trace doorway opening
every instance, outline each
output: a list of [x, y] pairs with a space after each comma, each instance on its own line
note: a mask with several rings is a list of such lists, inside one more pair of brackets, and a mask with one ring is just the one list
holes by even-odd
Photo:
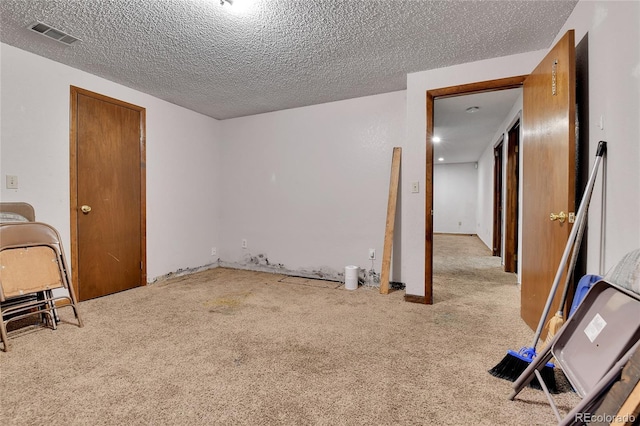
[[[522, 87], [526, 75], [507, 78], [431, 90], [426, 92], [426, 110], [427, 120], [425, 196], [425, 295], [420, 302], [427, 304], [433, 304], [433, 267], [434, 199], [433, 195], [434, 191], [434, 116], [436, 99], [446, 98], [478, 93], [509, 89]], [[408, 301], [416, 302], [418, 298], [413, 295]]]

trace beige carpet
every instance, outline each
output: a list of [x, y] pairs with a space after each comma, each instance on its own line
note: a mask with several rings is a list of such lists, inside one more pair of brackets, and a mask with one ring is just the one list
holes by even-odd
[[[435, 240], [435, 305], [429, 306], [403, 302], [403, 290], [384, 295], [365, 287], [351, 292], [336, 283], [302, 281], [279, 275], [219, 268], [81, 303], [85, 328], [72, 326], [69, 308], [60, 312], [68, 320], [55, 331], [44, 329], [13, 337], [11, 352], [0, 354], [0, 425], [278, 425], [458, 425], [467, 424], [486, 425], [555, 424], [555, 418], [542, 392], [527, 388], [513, 402], [507, 399], [513, 383], [493, 377], [486, 371], [500, 361], [507, 350], [529, 345], [533, 333], [520, 321], [518, 292], [514, 275], [502, 272], [498, 261], [476, 237], [440, 235]], [[568, 412], [580, 399], [570, 391], [555, 396], [560, 408]]]

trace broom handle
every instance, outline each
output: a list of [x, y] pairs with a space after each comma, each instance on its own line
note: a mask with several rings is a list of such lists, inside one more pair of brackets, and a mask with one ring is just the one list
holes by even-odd
[[[586, 227], [587, 219], [580, 221], [576, 238], [571, 255], [571, 258], [565, 279], [563, 292], [558, 310], [557, 315], [561, 317], [564, 315], [564, 309], [568, 295], [569, 285], [572, 276], [575, 269], [584, 231]], [[584, 194], [585, 197], [588, 197], [585, 209], [585, 216], [588, 211], [593, 190], [593, 186], [589, 192]]]
[[[580, 227], [580, 221], [587, 220], [584, 216], [588, 203], [588, 196], [583, 196], [576, 217], [576, 222], [578, 222], [578, 226], [574, 225], [571, 230], [569, 237], [551, 288], [532, 343], [531, 348], [535, 348], [541, 335], [545, 322], [547, 316], [549, 312], [568, 259], [569, 254], [576, 239], [577, 232]], [[592, 192], [594, 187], [598, 168], [603, 156], [606, 151], [606, 141], [600, 141], [598, 147], [594, 164], [585, 190], [585, 194]]]

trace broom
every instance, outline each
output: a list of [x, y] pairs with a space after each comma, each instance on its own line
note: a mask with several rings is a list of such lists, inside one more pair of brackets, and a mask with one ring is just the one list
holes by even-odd
[[[515, 381], [526, 369], [536, 356], [536, 347], [538, 343], [553, 301], [555, 297], [568, 257], [575, 239], [575, 231], [578, 227], [574, 226], [570, 235], [552, 286], [550, 291], [537, 327], [533, 341], [530, 347], [522, 347], [519, 351], [509, 350], [503, 359], [488, 372], [495, 377]], [[557, 388], [554, 369], [554, 364], [547, 362], [540, 372], [541, 377], [551, 393], [557, 392]], [[536, 376], [530, 383], [530, 386], [537, 389], [542, 389], [542, 388]], [[576, 220], [581, 220], [580, 215]]]
[[[536, 348], [545, 325], [545, 321], [549, 313], [554, 299], [570, 253], [573, 252], [572, 261], [572, 268], [575, 264], [574, 261], [577, 252], [576, 247], [576, 235], [584, 220], [585, 199], [583, 198], [576, 220], [579, 223], [573, 227], [569, 236], [567, 243], [541, 316], [531, 346], [522, 348], [518, 351], [508, 350], [504, 358], [488, 372], [494, 376], [509, 380], [514, 381], [522, 374], [533, 360], [536, 355]], [[557, 386], [555, 378], [554, 364], [549, 362], [540, 370], [540, 374], [548, 389], [552, 393], [557, 392]], [[542, 389], [542, 388], [536, 376], [530, 383], [530, 386], [537, 389]], [[565, 292], [566, 292], [571, 271], [567, 271], [567, 279], [565, 285]], [[550, 321], [554, 321], [555, 315]], [[567, 298], [564, 294], [562, 298]], [[561, 323], [556, 331], [561, 327]]]
[[[595, 182], [598, 168], [606, 149], [606, 141], [600, 141], [597, 149], [595, 162], [576, 216], [577, 227], [575, 223], [572, 228], [556, 274], [536, 330], [531, 346], [522, 348], [518, 351], [509, 350], [503, 359], [488, 372], [493, 376], [514, 381], [523, 373], [536, 355], [536, 346], [539, 340], [564, 270], [570, 253], [575, 244], [578, 231], [583, 227], [582, 223], [586, 221], [586, 213]], [[542, 378], [550, 392], [557, 392], [553, 363], [546, 363], [540, 372]], [[536, 377], [531, 381], [530, 386], [540, 389], [540, 384]], [[568, 270], [567, 276], [571, 275]]]

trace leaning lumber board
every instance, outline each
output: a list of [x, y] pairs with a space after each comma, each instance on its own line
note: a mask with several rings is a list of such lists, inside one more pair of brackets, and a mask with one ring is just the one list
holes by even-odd
[[389, 290], [389, 283], [392, 249], [394, 232], [398, 190], [400, 166], [401, 154], [402, 150], [401, 147], [394, 147], [393, 151], [391, 171], [388, 202], [383, 254], [381, 270], [380, 294], [388, 294]]

